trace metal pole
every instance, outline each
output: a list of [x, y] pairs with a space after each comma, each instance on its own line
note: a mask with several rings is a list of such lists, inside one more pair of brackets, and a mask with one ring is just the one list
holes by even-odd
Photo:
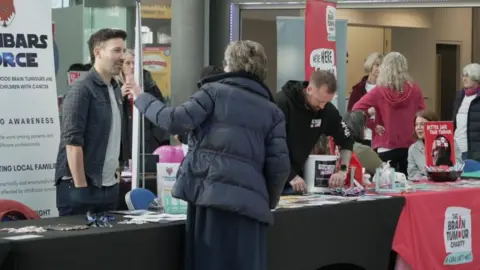
[[[142, 137], [141, 134], [143, 127], [141, 130], [141, 121], [140, 114], [137, 108], [135, 107], [133, 108], [132, 139], [132, 183], [131, 188], [133, 189], [138, 188], [140, 177], [144, 177], [144, 173], [141, 173], [140, 168], [144, 167], [139, 164], [140, 158], [140, 141]], [[136, 16], [135, 39], [135, 61], [134, 76], [135, 80], [139, 85], [143, 93], [143, 65], [141, 31], [141, 5], [140, 0], [136, 0]], [[142, 163], [145, 163], [144, 159]]]

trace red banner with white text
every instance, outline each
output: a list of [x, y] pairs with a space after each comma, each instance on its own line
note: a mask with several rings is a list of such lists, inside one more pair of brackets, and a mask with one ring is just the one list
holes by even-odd
[[326, 70], [330, 71], [336, 75], [336, 66], [335, 61], [336, 53], [336, 45], [335, 41], [336, 33], [335, 29], [336, 19], [336, 3], [323, 0], [307, 0], [305, 14], [305, 73], [307, 81], [314, 70]]

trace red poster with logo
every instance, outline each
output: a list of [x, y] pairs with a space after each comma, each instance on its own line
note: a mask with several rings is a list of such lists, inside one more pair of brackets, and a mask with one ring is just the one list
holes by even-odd
[[330, 71], [336, 75], [336, 46], [335, 39], [336, 33], [335, 29], [336, 11], [336, 3], [323, 0], [307, 0], [305, 14], [305, 75], [307, 80], [309, 79], [312, 72], [316, 70], [326, 70]]
[[448, 166], [450, 167], [455, 165], [455, 150], [454, 133], [453, 122], [449, 121], [434, 121], [425, 123], [424, 128], [425, 146], [425, 150], [426, 166]]
[[480, 256], [478, 252], [480, 248], [480, 234], [477, 230], [480, 226], [480, 201], [480, 188], [468, 188], [462, 187], [444, 191], [419, 191], [405, 195], [406, 202], [398, 222], [393, 243], [393, 248], [412, 269], [438, 270], [442, 269], [461, 270], [467, 270], [480, 269]]

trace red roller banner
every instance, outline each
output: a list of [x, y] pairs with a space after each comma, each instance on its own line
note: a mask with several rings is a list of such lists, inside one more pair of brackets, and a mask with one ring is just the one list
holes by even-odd
[[311, 73], [315, 70], [326, 70], [330, 71], [336, 75], [336, 42], [336, 32], [335, 28], [336, 20], [336, 1], [314, 0], [307, 0], [305, 14], [305, 73], [307, 81], [310, 77]]

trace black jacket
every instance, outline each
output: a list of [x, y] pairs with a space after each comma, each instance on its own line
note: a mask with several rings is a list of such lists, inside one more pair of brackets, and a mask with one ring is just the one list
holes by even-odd
[[225, 210], [249, 217], [259, 222], [272, 224], [273, 220], [272, 210], [277, 205], [289, 172], [289, 161], [286, 140], [284, 115], [275, 104], [268, 88], [254, 77], [246, 73], [228, 73], [204, 79], [199, 90], [188, 101], [177, 107], [168, 107], [148, 94], [141, 94], [135, 101], [135, 106], [151, 120], [171, 134], [181, 134], [189, 131], [189, 151], [178, 171], [177, 180], [172, 191], [172, 195], [195, 205]]
[[[122, 125], [122, 146], [120, 160], [125, 162], [132, 158], [132, 137], [133, 123], [132, 119], [133, 109], [132, 104], [127, 95], [123, 99], [123, 116], [124, 114]], [[157, 127], [147, 119], [145, 119], [145, 154], [151, 154], [157, 148], [160, 146], [169, 144], [168, 135], [166, 132]], [[144, 70], [143, 78], [144, 82], [144, 92], [151, 94], [160, 101], [165, 102], [164, 98], [160, 90], [157, 86], [150, 73], [146, 70]]]
[[[468, 149], [468, 153], [467, 158], [475, 160], [480, 162], [480, 95], [476, 95], [478, 96], [471, 102], [468, 113], [467, 118], [467, 133]], [[463, 90], [458, 91], [456, 97], [454, 105], [453, 117], [454, 127], [454, 131], [456, 128], [456, 117], [463, 100], [465, 93], [464, 88]]]
[[282, 87], [282, 91], [277, 94], [276, 99], [277, 104], [284, 113], [286, 120], [287, 142], [289, 148], [291, 169], [287, 183], [297, 175], [303, 176], [303, 167], [312, 150], [322, 134], [333, 137], [336, 144], [345, 150], [353, 150], [354, 140], [338, 111], [333, 104], [327, 103], [323, 110], [316, 112], [309, 109], [306, 104], [303, 89], [308, 85], [308, 81], [289, 81]]

